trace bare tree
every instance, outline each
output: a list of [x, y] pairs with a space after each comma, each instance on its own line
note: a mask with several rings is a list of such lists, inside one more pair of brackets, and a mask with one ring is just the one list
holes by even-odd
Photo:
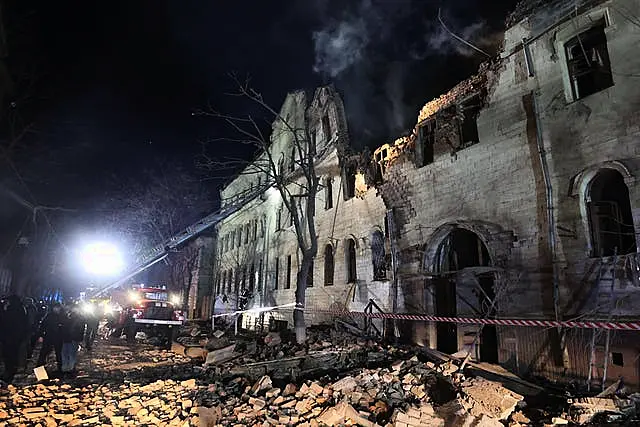
[[[251, 108], [258, 107], [259, 114], [266, 114], [266, 119], [263, 123], [253, 115], [235, 116], [220, 112], [211, 107], [205, 110], [199, 110], [198, 114], [222, 120], [236, 133], [236, 137], [219, 138], [208, 142], [227, 142], [251, 146], [259, 151], [258, 158], [251, 162], [242, 159], [214, 158], [205, 150], [199, 165], [210, 171], [218, 171], [242, 168], [244, 174], [259, 174], [267, 176], [268, 180], [260, 191], [273, 186], [279, 192], [284, 206], [291, 217], [301, 258], [296, 278], [295, 307], [293, 317], [297, 343], [306, 342], [306, 329], [304, 316], [306, 288], [318, 247], [314, 216], [317, 193], [320, 185], [316, 170], [316, 162], [328, 152], [327, 146], [320, 152], [316, 152], [307, 124], [306, 107], [303, 116], [283, 117], [280, 112], [268, 104], [260, 93], [250, 86], [249, 80], [242, 81], [232, 75], [238, 91], [230, 95], [247, 100]], [[291, 159], [293, 167], [286, 171], [280, 159], [272, 149], [272, 141], [283, 137], [288, 138], [292, 143], [293, 155]], [[274, 133], [268, 135], [263, 128], [270, 123], [274, 123]]]
[[114, 185], [115, 189], [102, 208], [113, 232], [122, 236], [133, 244], [131, 250], [133, 257], [142, 257], [146, 250], [170, 238], [198, 219], [211, 212], [213, 205], [208, 191], [200, 179], [176, 164], [158, 161], [154, 168], [146, 170], [139, 179], [127, 181], [115, 180]]
[[201, 248], [197, 240], [189, 243], [180, 250], [169, 257], [169, 274], [170, 288], [181, 291], [182, 299], [181, 303], [183, 311], [187, 309], [190, 289], [193, 284], [194, 277], [199, 259]]

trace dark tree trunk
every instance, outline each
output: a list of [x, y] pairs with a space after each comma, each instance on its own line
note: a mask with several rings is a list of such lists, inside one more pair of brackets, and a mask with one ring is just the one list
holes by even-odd
[[310, 271], [313, 260], [313, 254], [309, 251], [304, 251], [301, 266], [297, 276], [297, 285], [295, 294], [296, 300], [296, 305], [293, 318], [294, 322], [294, 327], [296, 335], [296, 340], [298, 344], [303, 344], [306, 340], [306, 328], [304, 315], [305, 299], [309, 275], [314, 273]]

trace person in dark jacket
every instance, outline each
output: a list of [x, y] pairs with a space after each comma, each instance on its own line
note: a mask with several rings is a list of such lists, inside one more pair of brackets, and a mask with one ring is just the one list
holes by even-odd
[[69, 311], [63, 328], [62, 351], [62, 371], [63, 375], [69, 375], [76, 371], [77, 354], [80, 344], [83, 340], [85, 332], [85, 321], [82, 315], [81, 315], [79, 307], [75, 307]]
[[55, 303], [51, 307], [50, 311], [45, 316], [42, 321], [39, 335], [44, 338], [38, 359], [37, 366], [42, 366], [46, 365], [46, 360], [51, 351], [54, 350], [56, 355], [57, 369], [61, 372], [62, 364], [62, 338], [65, 319], [63, 308], [59, 303]]
[[7, 304], [1, 314], [1, 321], [2, 329], [0, 332], [0, 337], [2, 345], [2, 354], [5, 369], [2, 380], [8, 383], [12, 382], [20, 363], [20, 357], [22, 353], [23, 346], [28, 338], [28, 318], [26, 309], [17, 295], [12, 295], [7, 299]]
[[27, 358], [31, 359], [35, 345], [38, 339], [39, 323], [40, 320], [37, 306], [35, 304], [32, 298], [26, 298], [25, 301], [25, 308], [27, 312], [28, 320], [28, 325], [29, 329], [28, 334], [29, 335], [27, 343]]

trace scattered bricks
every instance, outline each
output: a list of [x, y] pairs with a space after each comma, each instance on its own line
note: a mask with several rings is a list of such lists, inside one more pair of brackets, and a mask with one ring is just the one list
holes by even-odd
[[297, 389], [295, 385], [293, 384], [287, 384], [283, 392], [283, 396], [287, 397], [288, 396], [293, 395], [296, 393]]
[[310, 385], [309, 390], [309, 391], [312, 395], [317, 396], [321, 395], [323, 393], [324, 389], [322, 386], [315, 382], [314, 382]]
[[274, 388], [266, 392], [265, 397], [269, 399], [272, 398], [279, 396], [281, 392], [281, 389], [279, 388]]
[[264, 408], [266, 405], [266, 401], [262, 399], [258, 398], [251, 397], [249, 400], [249, 404], [252, 405], [255, 410], [259, 410]]
[[254, 385], [251, 390], [252, 395], [256, 395], [264, 391], [268, 390], [272, 388], [272, 382], [270, 377], [265, 375], [266, 376], [261, 377]]
[[519, 401], [520, 402], [524, 397], [505, 388], [500, 384], [486, 380], [482, 378], [475, 378], [468, 380], [462, 384], [462, 390], [471, 406], [471, 414], [478, 417], [484, 413], [498, 419], [506, 419], [514, 410]]
[[182, 399], [181, 405], [183, 409], [188, 409], [192, 407], [193, 405], [193, 401], [190, 399], [184, 399], [183, 401]]
[[357, 384], [353, 377], [347, 376], [334, 383], [332, 387], [334, 391], [345, 393], [345, 394], [353, 390], [357, 387]]

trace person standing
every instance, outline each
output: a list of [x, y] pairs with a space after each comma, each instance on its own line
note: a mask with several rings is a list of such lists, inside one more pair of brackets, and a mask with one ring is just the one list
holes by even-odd
[[84, 341], [87, 351], [91, 351], [95, 340], [99, 325], [100, 319], [98, 312], [98, 305], [93, 305], [91, 309], [86, 311], [85, 313], [86, 333], [85, 331]]
[[62, 368], [61, 370], [63, 375], [71, 375], [76, 371], [77, 354], [80, 344], [83, 340], [85, 332], [85, 322], [83, 317], [80, 313], [79, 307], [74, 307], [69, 312], [67, 316], [66, 321], [63, 327], [62, 352]]
[[2, 355], [5, 368], [2, 379], [8, 383], [12, 382], [20, 363], [20, 357], [23, 352], [23, 348], [28, 338], [28, 318], [26, 309], [17, 295], [12, 295], [7, 299], [7, 304], [2, 313], [0, 339], [2, 344]]
[[55, 351], [57, 366], [57, 370], [60, 372], [62, 368], [62, 340], [64, 321], [65, 321], [63, 307], [58, 303], [54, 303], [49, 311], [42, 320], [39, 336], [43, 337], [43, 341], [38, 360], [37, 366], [45, 366], [47, 357], [52, 350]]
[[25, 298], [25, 308], [27, 312], [29, 329], [28, 334], [29, 335], [27, 343], [27, 359], [31, 359], [38, 337], [39, 322], [40, 320], [38, 310], [32, 298]]

